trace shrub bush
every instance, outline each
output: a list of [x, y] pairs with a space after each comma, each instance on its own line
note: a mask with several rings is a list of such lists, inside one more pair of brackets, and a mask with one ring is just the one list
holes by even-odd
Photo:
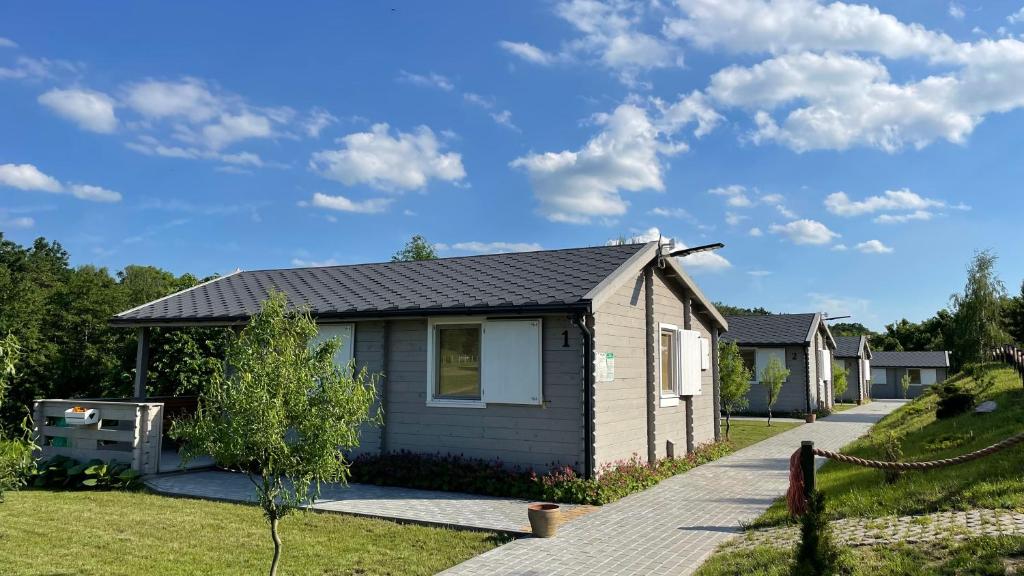
[[683, 458], [662, 459], [650, 466], [636, 457], [602, 466], [596, 479], [585, 479], [570, 466], [555, 466], [543, 475], [529, 469], [506, 466], [499, 461], [489, 461], [453, 455], [425, 455], [402, 451], [379, 455], [360, 455], [352, 461], [350, 482], [434, 490], [460, 492], [566, 503], [602, 505], [655, 485], [665, 479], [727, 454], [731, 450], [727, 443], [711, 443], [699, 447], [691, 454]]
[[936, 406], [936, 418], [941, 419], [947, 419], [967, 412], [976, 406], [976, 397], [974, 393], [966, 389], [955, 384], [947, 384], [937, 390], [938, 400]]
[[[903, 457], [902, 444], [902, 437], [893, 431], [889, 431], [882, 434], [877, 441], [879, 447], [884, 453], [887, 461], [896, 462], [901, 461]], [[894, 484], [901, 478], [902, 472], [898, 470], [891, 470], [887, 469], [883, 471], [885, 478], [886, 484]]]
[[841, 553], [833, 538], [831, 527], [827, 518], [824, 495], [819, 491], [814, 491], [808, 500], [808, 508], [799, 521], [801, 538], [796, 551], [796, 561], [792, 574], [796, 576], [832, 576], [845, 572]]
[[106, 463], [101, 460], [94, 459], [84, 463], [64, 456], [56, 456], [48, 460], [39, 463], [32, 483], [34, 487], [76, 490], [81, 489], [136, 489], [141, 487], [140, 475], [130, 468], [129, 464], [112, 461]]

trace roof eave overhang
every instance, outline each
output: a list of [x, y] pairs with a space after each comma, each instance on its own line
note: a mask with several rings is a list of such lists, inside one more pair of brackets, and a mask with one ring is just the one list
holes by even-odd
[[[587, 313], [591, 311], [589, 302], [580, 301], [575, 303], [494, 306], [486, 307], [460, 307], [344, 312], [313, 314], [314, 319], [320, 322], [392, 319], [416, 319], [431, 316], [474, 315], [505, 315], [509, 316], [564, 312], [569, 313]], [[167, 327], [228, 327], [244, 325], [251, 319], [249, 315], [209, 318], [183, 318], [137, 319], [115, 317], [107, 323], [111, 326], [121, 328]]]

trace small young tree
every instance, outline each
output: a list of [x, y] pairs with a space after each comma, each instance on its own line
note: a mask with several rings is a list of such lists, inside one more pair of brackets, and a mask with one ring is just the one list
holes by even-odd
[[988, 249], [976, 253], [967, 271], [967, 281], [963, 292], [952, 296], [951, 301], [953, 313], [953, 340], [951, 348], [952, 356], [958, 369], [972, 363], [983, 362], [993, 347], [1008, 342], [1009, 337], [1003, 328], [1002, 308], [1007, 296], [1005, 286], [996, 274], [995, 267], [997, 256]]
[[[0, 502], [3, 502], [5, 492], [18, 489], [23, 486], [34, 466], [33, 451], [35, 447], [31, 440], [30, 429], [26, 422], [22, 426], [25, 433], [23, 438], [7, 438], [5, 431], [0, 426]], [[19, 342], [11, 333], [4, 338], [0, 340], [0, 404], [3, 403], [9, 381], [16, 375], [17, 363], [21, 349]]]
[[201, 396], [199, 408], [193, 417], [173, 423], [171, 435], [183, 442], [182, 455], [183, 462], [208, 453], [219, 465], [244, 471], [254, 485], [258, 501], [270, 526], [274, 552], [269, 574], [276, 574], [282, 547], [278, 531], [279, 521], [297, 507], [317, 499], [322, 482], [347, 482], [350, 468], [343, 451], [358, 446], [360, 425], [380, 417], [370, 413], [375, 397], [374, 379], [363, 371], [353, 374], [350, 367], [337, 367], [332, 359], [340, 344], [336, 339], [311, 348], [310, 341], [318, 331], [309, 313], [288, 311], [286, 295], [274, 291], [235, 340], [228, 345], [224, 375], [215, 375]]
[[725, 439], [729, 440], [732, 413], [744, 409], [748, 404], [747, 393], [749, 392], [752, 373], [746, 366], [740, 353], [738, 345], [734, 342], [728, 342], [720, 341], [719, 346], [720, 399], [722, 409], [726, 417]]
[[438, 258], [435, 248], [421, 235], [417, 234], [412, 236], [402, 249], [396, 252], [392, 257], [392, 262], [432, 260]]
[[848, 373], [844, 366], [837, 362], [833, 361], [832, 366], [832, 383], [835, 399], [842, 397], [848, 387]]
[[786, 369], [780, 360], [776, 357], [772, 357], [766, 366], [761, 370], [761, 384], [766, 388], [767, 396], [768, 426], [771, 426], [772, 408], [777, 400], [783, 384], [790, 374], [790, 370]]
[[908, 394], [911, 383], [911, 378], [909, 373], [905, 373], [900, 380], [900, 384], [904, 399], [908, 398]]

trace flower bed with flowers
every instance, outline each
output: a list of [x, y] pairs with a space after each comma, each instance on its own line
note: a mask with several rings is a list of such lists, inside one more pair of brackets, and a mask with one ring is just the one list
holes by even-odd
[[687, 457], [662, 459], [649, 466], [638, 457], [603, 465], [595, 479], [583, 478], [570, 466], [555, 467], [543, 475], [529, 469], [506, 466], [502, 463], [451, 455], [425, 455], [402, 451], [381, 455], [363, 455], [353, 459], [350, 482], [433, 490], [448, 491], [576, 504], [602, 505], [653, 486], [665, 479], [726, 455], [731, 451], [729, 443], [703, 444]]

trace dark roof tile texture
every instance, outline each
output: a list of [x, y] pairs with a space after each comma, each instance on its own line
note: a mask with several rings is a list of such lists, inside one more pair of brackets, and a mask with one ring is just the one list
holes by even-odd
[[806, 342], [808, 334], [817, 314], [808, 313], [806, 314], [780, 314], [757, 316], [725, 316], [729, 326], [729, 331], [722, 335], [723, 340], [735, 342], [742, 345], [773, 344], [794, 344]]
[[861, 357], [863, 351], [861, 345], [863, 336], [835, 336], [836, 343], [837, 347], [835, 353], [835, 357]]
[[413, 262], [399, 262], [308, 268], [243, 271], [115, 316], [112, 323], [131, 324], [240, 320], [254, 314], [271, 289], [283, 290], [293, 304], [308, 306], [314, 316], [348, 316], [432, 312], [484, 311], [490, 309], [570, 306], [580, 304], [587, 293], [643, 248], [644, 244], [624, 245], [462, 257]]
[[948, 367], [948, 356], [946, 351], [874, 351], [872, 354], [871, 367], [888, 367], [931, 368]]

